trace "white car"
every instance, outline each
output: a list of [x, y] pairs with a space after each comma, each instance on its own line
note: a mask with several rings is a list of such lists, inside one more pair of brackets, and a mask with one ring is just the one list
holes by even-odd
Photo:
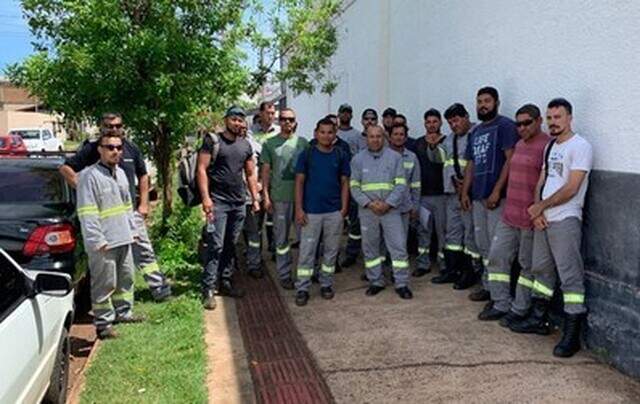
[[69, 365], [70, 340], [69, 331], [74, 316], [73, 288], [70, 276], [63, 273], [23, 270], [4, 250], [0, 250], [0, 403], [64, 403], [66, 399]]
[[9, 134], [21, 136], [26, 146], [28, 151], [63, 151], [63, 143], [47, 128], [16, 128], [10, 130]]

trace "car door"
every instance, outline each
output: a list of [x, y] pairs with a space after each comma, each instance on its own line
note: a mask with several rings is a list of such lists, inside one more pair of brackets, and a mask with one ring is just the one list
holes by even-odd
[[51, 337], [46, 335], [51, 333], [50, 326], [42, 319], [51, 316], [40, 308], [47, 298], [41, 295], [31, 299], [27, 297], [26, 275], [2, 254], [0, 254], [0, 359], [0, 403], [27, 403], [38, 402], [42, 397], [48, 385], [48, 376], [52, 370], [45, 359], [51, 350]]
[[46, 151], [56, 151], [57, 149], [56, 144], [56, 140], [52, 133], [48, 129], [45, 129], [41, 130], [41, 135], [43, 142], [43, 146]]

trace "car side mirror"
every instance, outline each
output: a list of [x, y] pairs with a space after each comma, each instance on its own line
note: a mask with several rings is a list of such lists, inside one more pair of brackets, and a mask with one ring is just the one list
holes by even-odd
[[47, 272], [37, 273], [33, 286], [34, 294], [40, 294], [57, 297], [63, 297], [69, 294], [73, 288], [73, 285], [70, 276], [66, 274]]

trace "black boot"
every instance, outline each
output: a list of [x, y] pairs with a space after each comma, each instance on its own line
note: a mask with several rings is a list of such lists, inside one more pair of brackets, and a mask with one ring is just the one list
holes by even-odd
[[537, 298], [532, 300], [532, 309], [530, 315], [523, 320], [510, 323], [509, 327], [510, 330], [517, 333], [533, 333], [541, 335], [549, 335], [551, 331], [548, 319], [548, 311], [550, 302], [543, 299]]
[[562, 339], [555, 347], [552, 354], [557, 357], [563, 357], [565, 358], [570, 357], [580, 350], [580, 336], [584, 315], [582, 314], [565, 314]]
[[475, 285], [478, 281], [478, 276], [473, 267], [471, 257], [468, 255], [458, 251], [457, 255], [458, 255], [457, 259], [458, 265], [461, 275], [455, 283], [454, 282], [453, 288], [456, 290], [465, 290]]
[[245, 296], [245, 290], [235, 287], [230, 279], [222, 279], [220, 286], [218, 290], [218, 294], [222, 296], [226, 296], [236, 298], [241, 298]]
[[460, 266], [459, 253], [454, 251], [444, 250], [445, 271], [440, 271], [439, 275], [431, 279], [431, 283], [437, 284], [452, 283], [457, 282], [460, 277]]

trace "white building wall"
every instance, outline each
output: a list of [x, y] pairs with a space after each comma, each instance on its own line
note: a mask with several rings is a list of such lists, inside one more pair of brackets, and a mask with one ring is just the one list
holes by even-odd
[[422, 113], [431, 106], [442, 110], [455, 101], [463, 102], [474, 116], [475, 91], [481, 86], [492, 85], [500, 91], [502, 101], [501, 112], [510, 117], [523, 103], [534, 102], [543, 109], [552, 97], [563, 96], [574, 104], [574, 129], [595, 144], [596, 169], [640, 173], [640, 159], [634, 158], [640, 147], [640, 136], [635, 134], [635, 127], [640, 120], [640, 78], [640, 52], [636, 49], [640, 41], [640, 1], [624, 0], [597, 1], [592, 0], [537, 1], [533, 0], [356, 0], [343, 15], [340, 27], [340, 47], [332, 62], [332, 71], [341, 83], [333, 97], [320, 95], [292, 97], [288, 104], [298, 111], [301, 135], [310, 136], [315, 121], [329, 112], [335, 112], [342, 102], [350, 102], [354, 108], [354, 126], [359, 127], [360, 112], [369, 105], [381, 111], [385, 106], [393, 106], [408, 117], [412, 136], [423, 135]]

